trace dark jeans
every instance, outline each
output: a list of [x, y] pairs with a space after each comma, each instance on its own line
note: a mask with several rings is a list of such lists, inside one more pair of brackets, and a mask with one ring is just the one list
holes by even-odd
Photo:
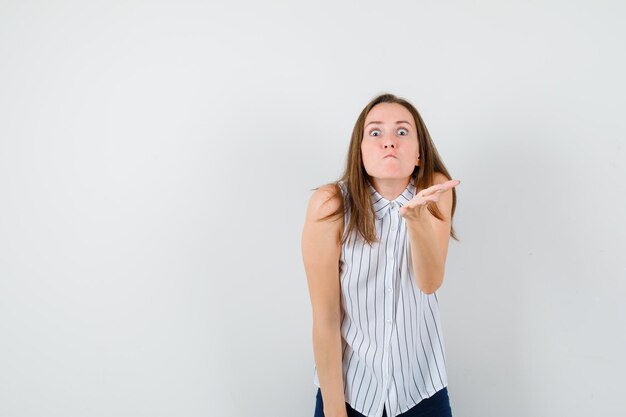
[[[435, 393], [432, 397], [422, 400], [412, 408], [403, 413], [398, 415], [398, 417], [452, 417], [447, 388], [445, 386], [444, 388]], [[320, 389], [318, 387], [314, 417], [324, 417], [323, 408], [323, 402]], [[364, 415], [356, 411], [346, 402], [346, 408], [348, 417], [364, 417]], [[387, 417], [386, 411], [384, 408], [382, 416]]]

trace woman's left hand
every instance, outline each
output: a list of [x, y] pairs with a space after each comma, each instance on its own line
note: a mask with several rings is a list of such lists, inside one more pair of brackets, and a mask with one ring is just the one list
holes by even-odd
[[429, 202], [438, 202], [441, 194], [451, 189], [460, 184], [460, 180], [450, 180], [443, 183], [434, 185], [417, 193], [411, 200], [400, 208], [399, 212], [401, 216], [408, 220], [419, 220], [423, 209]]

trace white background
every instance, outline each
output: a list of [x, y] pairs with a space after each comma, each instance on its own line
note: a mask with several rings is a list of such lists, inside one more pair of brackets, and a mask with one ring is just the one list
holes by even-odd
[[626, 8], [621, 1], [322, 2], [78, 1], [0, 1], [0, 417], [44, 416], [312, 416], [315, 402], [310, 304], [300, 249], [301, 230], [311, 189], [336, 179], [342, 171], [351, 130], [360, 110], [378, 93], [391, 92], [411, 100], [421, 113], [452, 177], [461, 179], [454, 225], [462, 241], [451, 241], [444, 284], [439, 293], [447, 357], [450, 399], [455, 416], [488, 417], [623, 415], [626, 366], [626, 275], [623, 246], [626, 235], [625, 158], [626, 63], [624, 49]]

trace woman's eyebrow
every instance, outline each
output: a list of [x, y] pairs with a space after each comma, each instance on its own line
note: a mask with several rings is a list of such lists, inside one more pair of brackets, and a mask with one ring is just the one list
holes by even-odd
[[[378, 121], [370, 121], [365, 127], [369, 126], [371, 124], [381, 124], [384, 122]], [[396, 121], [396, 124], [405, 123], [410, 125], [411, 126], [412, 126], [410, 122], [406, 121]]]

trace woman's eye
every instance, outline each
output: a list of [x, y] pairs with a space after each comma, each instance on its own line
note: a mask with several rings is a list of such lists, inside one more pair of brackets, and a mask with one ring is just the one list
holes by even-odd
[[[380, 131], [378, 129], [374, 129], [370, 131], [370, 135], [375, 136], [379, 136], [380, 134]], [[376, 132], [379, 132], [379, 134], [377, 135], [373, 134]]]
[[400, 128], [399, 130], [398, 128], [398, 132], [404, 132], [403, 136], [409, 135], [408, 134], [408, 130], [404, 128]]

